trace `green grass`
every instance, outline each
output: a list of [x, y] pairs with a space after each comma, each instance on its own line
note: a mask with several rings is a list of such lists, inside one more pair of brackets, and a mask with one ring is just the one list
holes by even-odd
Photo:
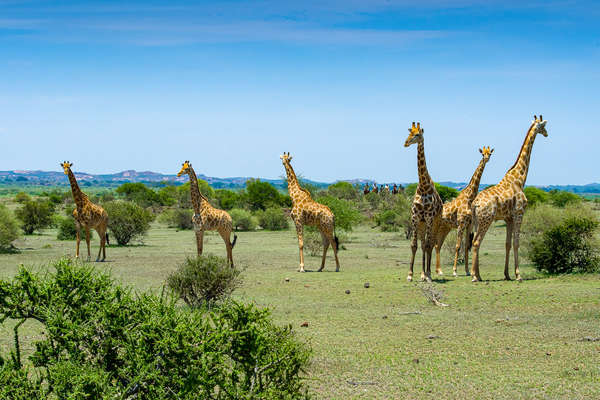
[[[495, 226], [487, 235], [482, 246], [481, 273], [485, 282], [474, 284], [464, 274], [464, 266], [459, 266], [460, 277], [451, 277], [451, 265], [444, 264], [444, 277], [435, 277], [435, 288], [444, 292], [443, 302], [450, 307], [438, 307], [427, 302], [417, 282], [406, 282], [410, 245], [399, 233], [382, 233], [363, 226], [350, 235], [350, 241], [340, 253], [341, 271], [336, 274], [331, 249], [324, 272], [298, 273], [298, 249], [295, 231], [273, 232], [239, 232], [233, 260], [245, 267], [243, 287], [236, 292], [236, 297], [271, 309], [277, 324], [292, 324], [300, 339], [310, 343], [314, 351], [313, 361], [307, 373], [307, 382], [316, 398], [341, 399], [354, 398], [375, 399], [408, 398], [557, 399], [597, 398], [600, 391], [600, 342], [580, 341], [585, 337], [600, 337], [600, 275], [544, 277], [522, 259], [523, 283], [502, 281], [504, 256], [504, 228]], [[159, 290], [168, 274], [196, 250], [192, 231], [179, 232], [154, 225], [143, 246], [107, 247], [107, 262], [94, 264], [100, 269], [112, 271], [116, 279], [142, 290]], [[47, 230], [43, 235], [24, 237], [17, 242], [21, 254], [0, 254], [0, 278], [10, 278], [22, 263], [44, 268], [50, 260], [74, 255], [75, 241], [56, 241], [56, 230]], [[206, 233], [205, 251], [225, 256], [225, 248], [218, 234]], [[0, 350], [5, 354], [13, 344], [10, 323], [0, 327]], [[307, 270], [316, 271], [321, 257], [311, 257], [305, 252]], [[27, 343], [40, 334], [34, 326], [25, 326], [23, 332]], [[92, 260], [97, 255], [98, 241], [95, 236], [92, 245]], [[420, 251], [414, 274], [420, 276]], [[401, 314], [417, 311], [422, 314]], [[83, 242], [82, 253], [87, 254]], [[308, 321], [308, 327], [299, 326]]]

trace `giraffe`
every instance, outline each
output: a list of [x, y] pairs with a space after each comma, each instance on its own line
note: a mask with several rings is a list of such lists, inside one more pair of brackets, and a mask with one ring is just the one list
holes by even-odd
[[182, 165], [181, 169], [177, 175], [179, 177], [184, 174], [188, 174], [190, 181], [190, 189], [191, 199], [194, 211], [192, 219], [196, 237], [198, 255], [201, 255], [203, 251], [203, 239], [204, 231], [209, 230], [214, 230], [219, 233], [226, 245], [227, 259], [231, 267], [234, 267], [232, 252], [238, 236], [234, 234], [233, 242], [230, 242], [230, 237], [233, 230], [232, 218], [226, 211], [214, 208], [200, 191], [198, 185], [197, 177], [189, 161], [185, 161]]
[[434, 244], [433, 232], [433, 228], [436, 221], [441, 215], [442, 211], [442, 201], [427, 170], [424, 148], [424, 129], [420, 128], [420, 122], [415, 125], [413, 121], [412, 127], [408, 129], [409, 135], [405, 142], [405, 147], [408, 147], [415, 143], [418, 143], [418, 170], [419, 180], [413, 200], [411, 211], [411, 226], [410, 231], [413, 236], [411, 246], [412, 254], [410, 264], [410, 268], [407, 280], [412, 281], [413, 270], [418, 238], [421, 240], [423, 267], [421, 278], [423, 280], [431, 281], [431, 257]]
[[472, 204], [472, 213], [475, 230], [475, 234], [472, 246], [473, 260], [471, 272], [473, 282], [481, 281], [479, 266], [479, 250], [483, 239], [490, 225], [496, 220], [505, 220], [507, 232], [505, 245], [506, 249], [504, 275], [506, 280], [510, 280], [508, 269], [511, 240], [514, 251], [515, 274], [518, 281], [522, 280], [518, 266], [518, 255], [520, 228], [527, 203], [527, 199], [523, 191], [528, 172], [532, 148], [537, 134], [541, 134], [545, 137], [549, 136], [545, 128], [547, 121], [543, 120], [542, 115], [538, 117], [534, 115], [534, 120], [529, 128], [515, 164], [509, 169], [503, 178], [498, 184], [479, 193]]
[[[80, 189], [71, 168], [73, 164], [65, 160], [61, 165], [70, 182], [73, 196], [76, 207], [73, 211], [76, 229], [76, 258], [79, 258], [80, 238], [81, 240], [80, 231], [82, 226], [86, 232], [86, 238], [88, 258], [88, 262], [91, 258], [90, 249], [90, 229], [95, 229], [100, 237], [100, 246], [96, 262], [106, 260], [106, 243], [110, 243], [107, 231], [108, 219], [108, 215], [106, 211], [98, 205], [92, 203], [84, 193]], [[99, 258], [102, 253], [102, 259]]]
[[[478, 193], [482, 173], [494, 150], [484, 146], [485, 147], [478, 149], [482, 157], [469, 183], [459, 194], [456, 198], [449, 202], [443, 204], [442, 215], [434, 229], [436, 257], [436, 271], [438, 275], [443, 275], [440, 264], [440, 251], [446, 237], [452, 229], [457, 229], [457, 236], [453, 269], [453, 276], [457, 276], [457, 263], [459, 251], [463, 243], [463, 233], [465, 236], [465, 242], [470, 244], [469, 239], [471, 228], [471, 205]], [[470, 245], [466, 245], [465, 250], [465, 272], [467, 276], [470, 275], [468, 267], [468, 251]]]
[[318, 271], [320, 272], [324, 269], [327, 251], [330, 244], [333, 249], [336, 263], [336, 272], [338, 272], [340, 267], [338, 256], [338, 248], [339, 242], [335, 232], [335, 217], [331, 210], [326, 206], [314, 201], [308, 191], [300, 187], [297, 177], [291, 165], [292, 156], [288, 152], [280, 156], [286, 171], [288, 184], [288, 191], [293, 203], [292, 207], [291, 216], [295, 224], [298, 237], [299, 246], [300, 262], [299, 272], [304, 272], [303, 239], [303, 225], [316, 226], [320, 232], [324, 246], [321, 265]]

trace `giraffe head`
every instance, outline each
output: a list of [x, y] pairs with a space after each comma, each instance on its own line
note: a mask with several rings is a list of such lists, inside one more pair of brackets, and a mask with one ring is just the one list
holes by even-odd
[[534, 116], [534, 120], [533, 122], [535, 125], [534, 129], [536, 134], [541, 134], [545, 137], [549, 136], [545, 128], [547, 121], [543, 119], [542, 115], [539, 116], [539, 119], [535, 114]]
[[490, 158], [492, 153], [494, 152], [494, 149], [490, 149], [489, 145], [486, 149], [485, 145], [484, 147], [479, 149], [479, 151], [482, 155], [484, 162], [490, 161], [489, 160]]
[[418, 122], [415, 126], [415, 122], [412, 122], [412, 127], [408, 129], [409, 133], [409, 135], [405, 142], [405, 147], [409, 147], [411, 145], [415, 143], [418, 143], [423, 141], [423, 135], [424, 131], [425, 130], [420, 127], [420, 122]]
[[177, 173], [177, 177], [179, 177], [184, 174], [187, 174], [189, 171], [191, 167], [191, 163], [190, 162], [186, 160], [182, 165], [182, 167], [178, 174]]
[[289, 165], [289, 163], [292, 159], [292, 157], [289, 152], [285, 152], [280, 156], [280, 160], [281, 159], [283, 164], [286, 165], [286, 164]]
[[61, 167], [63, 167], [64, 173], [66, 175], [68, 175], [68, 172], [71, 166], [74, 164], [67, 161], [62, 162], [64, 163], [60, 163]]

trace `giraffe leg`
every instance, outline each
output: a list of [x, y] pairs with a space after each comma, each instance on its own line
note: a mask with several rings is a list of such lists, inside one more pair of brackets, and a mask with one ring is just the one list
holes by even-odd
[[[453, 269], [453, 276], [457, 277], [457, 264], [460, 250], [462, 245], [464, 226], [460, 223], [457, 229], [457, 235], [455, 247], [455, 251]], [[465, 255], [467, 253], [466, 249], [465, 251]], [[466, 255], [465, 258], [466, 260]]]
[[414, 216], [411, 220], [411, 227], [410, 231], [412, 235], [411, 250], [412, 253], [411, 256], [409, 271], [407, 278], [407, 281], [412, 281], [415, 257], [417, 250], [418, 245], [418, 241], [417, 222]]
[[479, 252], [480, 246], [485, 235], [488, 229], [491, 224], [491, 220], [489, 221], [481, 221], [478, 225], [478, 229], [475, 235], [473, 243], [473, 258], [471, 272], [472, 278], [472, 282], [483, 281], [480, 275], [479, 266]]
[[305, 272], [304, 269], [303, 245], [303, 227], [301, 223], [296, 223], [296, 228], [298, 237], [300, 261], [299, 272]]
[[514, 225], [512, 220], [506, 220], [506, 230], [505, 253], [505, 261], [504, 274], [505, 280], [510, 281], [511, 279], [509, 273], [509, 263], [512, 238], [513, 230]]
[[336, 272], [339, 272], [340, 266], [339, 260], [338, 257], [338, 243], [336, 239], [335, 234], [333, 234], [329, 237], [329, 241], [333, 249], [336, 265]]
[[199, 231], [195, 231], [197, 247], [197, 252], [198, 256], [202, 255], [203, 249], [203, 235], [204, 231], [202, 230], [197, 230]]
[[78, 259], [79, 257], [79, 253], [81, 237], [81, 232], [80, 234], [81, 227], [79, 223], [77, 221], [76, 223], [76, 253], [75, 258]]
[[433, 220], [428, 220], [430, 221], [426, 221], [425, 236], [424, 240], [423, 253], [425, 254], [423, 266], [423, 271], [424, 277], [427, 282], [431, 282], [431, 262], [433, 247], [432, 233], [433, 227]]
[[326, 256], [330, 242], [328, 236], [323, 232], [321, 232], [322, 241], [323, 245], [323, 252], [321, 265], [319, 269], [318, 268], [318, 272], [320, 272], [324, 269], [326, 258]]
[[522, 216], [518, 216], [515, 220], [513, 228], [513, 249], [514, 255], [515, 271], [516, 281], [522, 281], [522, 278], [520, 274], [519, 267], [519, 260], [518, 256], [519, 244], [520, 229], [522, 221]]
[[[98, 255], [96, 261], [97, 262], [101, 261], [100, 260], [100, 257], [102, 253], [102, 249], [104, 248], [105, 242], [105, 238], [106, 238], [104, 230], [102, 228], [98, 227], [96, 230], [100, 238], [100, 245]], [[104, 261], [104, 259], [101, 260]]]
[[230, 232], [228, 231], [222, 230], [224, 231], [218, 231], [221, 236], [225, 244], [226, 248], [227, 255], [227, 259], [229, 263], [232, 268], [234, 267], [232, 255], [232, 248], [230, 240]]
[[86, 235], [87, 253], [88, 253], [87, 260], [89, 262], [91, 258], [90, 239], [90, 231], [89, 227], [86, 227]]
[[464, 247], [464, 252], [465, 272], [466, 276], [470, 276], [469, 263], [469, 253], [471, 245], [472, 245], [471, 240], [471, 224], [469, 223], [468, 222], [466, 230], [465, 228]]

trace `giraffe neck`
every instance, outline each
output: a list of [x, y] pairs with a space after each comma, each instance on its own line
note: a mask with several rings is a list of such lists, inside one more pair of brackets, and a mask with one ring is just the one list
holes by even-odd
[[204, 206], [204, 201], [206, 201], [205, 197], [201, 193], [199, 189], [197, 177], [192, 167], [189, 166], [188, 173], [190, 180], [190, 187], [191, 199], [195, 214], [199, 214], [201, 210]]
[[534, 128], [536, 124], [534, 122], [529, 129], [524, 141], [517, 159], [512, 168], [504, 176], [510, 178], [511, 182], [516, 183], [519, 187], [523, 188], [525, 184], [527, 177], [531, 153], [534, 142], [535, 141], [536, 133]]
[[293, 202], [296, 202], [300, 197], [302, 195], [306, 196], [306, 192], [300, 187], [298, 180], [294, 171], [290, 163], [286, 162], [284, 165], [286, 170], [288, 186], [288, 191], [291, 198]]
[[479, 190], [480, 181], [487, 161], [483, 158], [482, 158], [471, 179], [467, 187], [463, 191], [469, 203], [472, 203], [477, 195]]
[[88, 200], [86, 195], [81, 191], [79, 187], [76, 179], [73, 173], [69, 167], [68, 172], [68, 176], [70, 183], [74, 200], [74, 201], [78, 207], [82, 207], [85, 203]]
[[432, 181], [427, 169], [425, 156], [424, 149], [424, 142], [422, 139], [418, 144], [418, 155], [417, 159], [418, 163], [419, 185], [420, 186], [424, 187], [428, 186], [433, 185], [433, 181]]

